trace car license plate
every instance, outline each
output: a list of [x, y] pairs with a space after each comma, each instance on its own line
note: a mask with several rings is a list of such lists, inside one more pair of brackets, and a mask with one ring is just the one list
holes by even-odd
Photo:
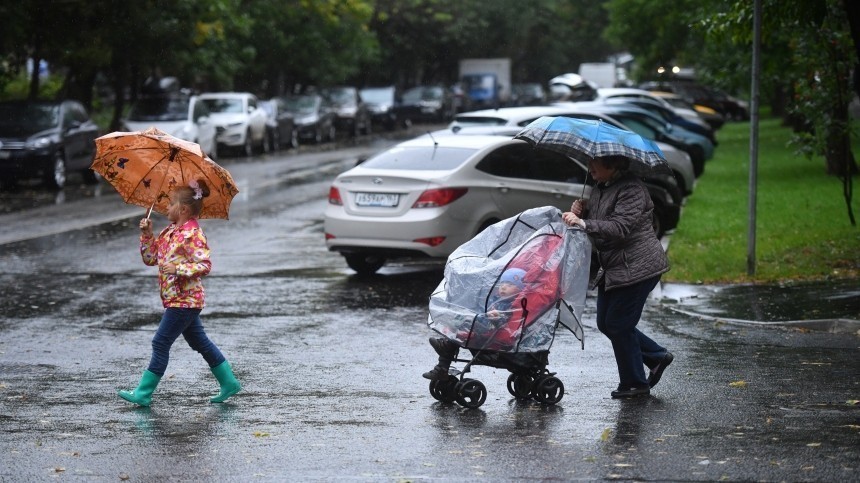
[[399, 201], [399, 194], [377, 193], [356, 193], [355, 202], [357, 206], [380, 207], [396, 207]]

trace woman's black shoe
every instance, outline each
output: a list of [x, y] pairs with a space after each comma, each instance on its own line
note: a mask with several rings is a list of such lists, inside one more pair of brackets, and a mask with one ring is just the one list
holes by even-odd
[[650, 390], [649, 387], [633, 387], [623, 388], [619, 387], [619, 388], [611, 392], [611, 396], [613, 399], [624, 398], [629, 398], [641, 396], [646, 396], [650, 394]]
[[664, 371], [672, 362], [674, 358], [672, 352], [667, 352], [665, 356], [659, 361], [657, 365], [652, 371], [648, 378], [649, 387], [653, 388], [660, 380]]

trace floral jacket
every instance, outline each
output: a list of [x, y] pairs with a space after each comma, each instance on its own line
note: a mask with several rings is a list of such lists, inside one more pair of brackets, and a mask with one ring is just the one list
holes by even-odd
[[204, 308], [204, 290], [201, 278], [211, 271], [210, 251], [206, 238], [196, 219], [190, 219], [180, 227], [175, 224], [170, 224], [157, 237], [140, 235], [140, 251], [144, 263], [149, 266], [154, 266], [168, 263], [177, 265], [176, 275], [159, 272], [160, 294], [164, 307], [193, 308]]

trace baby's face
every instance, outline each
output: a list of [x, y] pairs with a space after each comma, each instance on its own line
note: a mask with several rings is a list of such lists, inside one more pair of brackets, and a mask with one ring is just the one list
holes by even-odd
[[519, 288], [515, 284], [504, 282], [502, 282], [498, 288], [500, 296], [507, 297], [515, 294], [519, 292]]

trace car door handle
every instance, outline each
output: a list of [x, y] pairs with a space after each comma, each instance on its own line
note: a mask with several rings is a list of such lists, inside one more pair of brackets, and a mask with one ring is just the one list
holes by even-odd
[[502, 193], [507, 193], [511, 190], [510, 189], [508, 186], [504, 185], [499, 185], [497, 188], [498, 191]]

